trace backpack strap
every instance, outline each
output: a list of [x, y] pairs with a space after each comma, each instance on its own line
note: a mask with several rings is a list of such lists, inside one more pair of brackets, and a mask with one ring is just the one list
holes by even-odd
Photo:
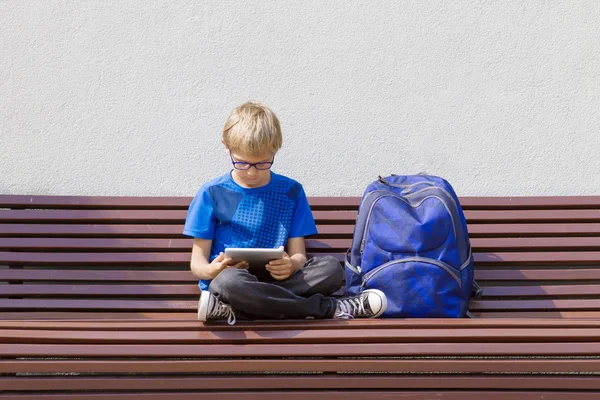
[[483, 290], [478, 284], [475, 280], [473, 280], [472, 289], [472, 298], [477, 299], [477, 300], [482, 298], [483, 294]]
[[347, 249], [349, 250], [346, 253], [344, 263], [345, 263], [345, 267], [349, 269], [361, 277], [362, 273], [360, 266], [353, 266], [350, 262], [350, 253], [351, 249]]
[[[473, 280], [472, 289], [472, 298], [477, 300], [482, 298], [483, 294], [483, 290], [475, 280]], [[477, 317], [469, 311], [467, 309], [465, 316], [472, 319], [477, 319]]]

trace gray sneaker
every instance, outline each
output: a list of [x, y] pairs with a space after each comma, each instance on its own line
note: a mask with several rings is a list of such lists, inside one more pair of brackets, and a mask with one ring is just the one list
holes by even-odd
[[235, 315], [230, 305], [223, 303], [208, 291], [202, 291], [199, 302], [198, 311], [198, 320], [204, 322], [211, 320], [223, 320], [227, 319], [228, 325], [234, 325], [236, 321]]
[[379, 316], [387, 309], [387, 299], [385, 295], [382, 291], [375, 289], [368, 289], [358, 295], [338, 300], [337, 307], [333, 318], [338, 319], [365, 318], [374, 318]]

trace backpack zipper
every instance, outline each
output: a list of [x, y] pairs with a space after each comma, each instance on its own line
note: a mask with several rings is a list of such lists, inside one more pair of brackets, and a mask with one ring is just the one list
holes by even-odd
[[411, 262], [418, 262], [425, 263], [437, 266], [443, 269], [451, 275], [456, 281], [462, 290], [462, 283], [456, 272], [452, 268], [452, 267], [440, 261], [428, 258], [422, 257], [408, 257], [401, 259], [393, 260], [386, 263], [371, 271], [364, 276], [361, 284], [359, 290], [362, 291], [369, 280], [378, 273], [391, 265], [396, 264]]
[[387, 183], [388, 186], [394, 187], [402, 189], [402, 194], [407, 195], [411, 192], [413, 187], [421, 185], [433, 186], [437, 186], [433, 183], [425, 181], [406, 185], [395, 184], [391, 183]]
[[[401, 194], [406, 195], [404, 196], [413, 195], [419, 193], [423, 190], [429, 189], [427, 188], [423, 189], [414, 193], [410, 193], [413, 187], [421, 185], [434, 186], [437, 184], [427, 181], [423, 181], [405, 185], [393, 184], [383, 180], [383, 179], [380, 175], [379, 178], [380, 182], [385, 185], [398, 188], [403, 189]], [[386, 194], [391, 193], [387, 190], [377, 189], [370, 192], [361, 200], [361, 204], [366, 204], [367, 199], [372, 195], [382, 192]], [[362, 255], [364, 248], [364, 234], [362, 239], [360, 247], [360, 252]], [[356, 218], [355, 224], [357, 224], [361, 210], [360, 206]], [[448, 195], [451, 200], [453, 200], [452, 196], [448, 192], [441, 188], [439, 189], [442, 190]], [[364, 225], [367, 223], [371, 213], [370, 210]], [[379, 199], [377, 199], [372, 202], [374, 203]], [[398, 176], [393, 174], [392, 174], [392, 176]]]
[[[411, 207], [415, 208], [421, 205], [426, 199], [433, 198], [437, 198], [442, 204], [450, 216], [452, 221], [453, 226], [453, 230], [455, 237], [457, 236], [456, 229], [456, 222], [452, 213], [448, 208], [444, 201], [441, 197], [433, 195], [425, 197], [418, 203], [414, 205], [409, 202], [401, 196], [394, 193], [387, 193], [376, 198], [372, 203], [366, 218], [365, 222], [365, 226], [361, 241], [360, 248], [360, 254], [362, 255], [365, 247], [366, 237], [368, 230], [368, 226], [371, 216], [372, 212], [377, 201], [385, 197], [395, 197], [404, 202]], [[427, 190], [432, 188], [425, 188], [413, 193], [408, 194], [404, 197], [412, 197]], [[441, 188], [437, 188], [443, 191], [447, 194], [449, 194]]]

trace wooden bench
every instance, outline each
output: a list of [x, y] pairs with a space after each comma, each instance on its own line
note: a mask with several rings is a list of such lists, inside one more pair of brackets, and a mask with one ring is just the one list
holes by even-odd
[[[199, 289], [189, 269], [191, 239], [180, 235], [190, 198], [147, 198], [0, 196], [0, 400], [13, 399], [194, 399], [294, 399], [315, 398], [338, 399], [525, 399], [600, 399], [600, 197], [462, 198], [476, 260], [476, 277], [484, 290], [483, 299], [472, 302], [472, 310], [480, 319], [436, 320], [269, 321], [204, 325], [195, 320]], [[309, 198], [321, 234], [307, 241], [309, 254], [332, 254], [341, 260], [351, 241], [359, 198]]]

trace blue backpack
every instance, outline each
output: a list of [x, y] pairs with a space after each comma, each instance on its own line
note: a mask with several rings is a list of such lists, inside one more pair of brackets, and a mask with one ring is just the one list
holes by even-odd
[[352, 246], [346, 254], [346, 286], [348, 295], [355, 295], [367, 289], [379, 289], [387, 295], [388, 306], [382, 317], [462, 317], [467, 314], [469, 302], [473, 291], [480, 295], [480, 289], [474, 281], [474, 264], [464, 215], [457, 196], [449, 183], [442, 178], [425, 175], [399, 176], [393, 175], [385, 178], [381, 177], [367, 187], [361, 201], [354, 231]]

